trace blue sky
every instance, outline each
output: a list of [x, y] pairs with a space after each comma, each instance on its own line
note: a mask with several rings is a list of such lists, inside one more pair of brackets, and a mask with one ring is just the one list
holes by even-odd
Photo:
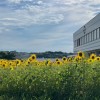
[[73, 52], [73, 33], [95, 16], [100, 12], [100, 0], [0, 0], [0, 50], [6, 50], [11, 51], [13, 50], [27, 52], [37, 52], [54, 51]]

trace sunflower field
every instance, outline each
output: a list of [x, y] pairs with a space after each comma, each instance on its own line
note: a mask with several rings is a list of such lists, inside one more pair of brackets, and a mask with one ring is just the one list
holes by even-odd
[[95, 54], [91, 54], [89, 58], [86, 57], [84, 53], [80, 51], [75, 57], [71, 57], [69, 58], [63, 57], [62, 59], [58, 59], [58, 58], [53, 61], [49, 59], [48, 60], [40, 61], [37, 59], [35, 54], [31, 55], [28, 59], [22, 60], [17, 59], [15, 60], [9, 60], [1, 59], [0, 62], [0, 100], [100, 100], [100, 57], [96, 56]]

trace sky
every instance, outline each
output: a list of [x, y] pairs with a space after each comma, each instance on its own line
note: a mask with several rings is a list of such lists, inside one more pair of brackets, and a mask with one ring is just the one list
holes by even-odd
[[100, 13], [100, 0], [0, 0], [0, 51], [11, 51], [15, 50], [19, 52], [38, 52], [53, 51], [72, 52], [73, 52], [73, 33], [76, 31], [94, 17], [99, 13]]

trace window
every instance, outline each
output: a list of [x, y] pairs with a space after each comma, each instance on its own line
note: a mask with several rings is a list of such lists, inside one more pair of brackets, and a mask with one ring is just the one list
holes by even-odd
[[80, 37], [79, 39], [79, 47], [80, 45]]
[[78, 38], [77, 40], [77, 48], [78, 46]]
[[94, 31], [92, 31], [91, 34], [91, 41], [95, 40], [94, 39]]
[[75, 46], [75, 40], [74, 42], [74, 48]]
[[77, 40], [75, 40], [75, 47], [77, 47]]
[[87, 44], [89, 41], [89, 32], [87, 35]]
[[83, 44], [85, 44], [85, 36], [83, 36]]
[[87, 44], [87, 39], [88, 37], [86, 33], [86, 35], [86, 42]]
[[86, 34], [84, 37], [85, 39], [84, 43], [86, 43]]
[[77, 41], [75, 39], [75, 47], [77, 47]]
[[91, 31], [89, 34], [89, 42], [91, 42]]
[[94, 40], [98, 39], [97, 38], [97, 32], [98, 31], [94, 30]]
[[82, 45], [82, 36], [80, 39], [80, 45]]
[[100, 37], [100, 31], [98, 27], [97, 29], [97, 39], [99, 39]]
[[100, 37], [100, 26], [99, 28], [99, 39]]
[[77, 38], [75, 45], [76, 43], [76, 47], [80, 46], [81, 44], [82, 39], [81, 41], [82, 38], [79, 38], [78, 40]]
[[83, 35], [82, 37], [82, 46], [83, 44]]

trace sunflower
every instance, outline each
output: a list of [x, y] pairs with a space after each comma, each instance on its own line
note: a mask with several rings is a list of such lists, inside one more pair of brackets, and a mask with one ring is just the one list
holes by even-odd
[[32, 62], [32, 60], [30, 56], [27, 60], [27, 61]]
[[62, 62], [61, 61], [56, 61], [56, 65], [60, 65], [58, 66], [62, 65]]
[[1, 67], [8, 68], [9, 66], [9, 62], [7, 60], [4, 60], [0, 61], [0, 63]]
[[10, 64], [14, 67], [16, 67], [16, 61], [12, 61], [12, 64]]
[[47, 66], [52, 66], [53, 64], [53, 62], [48, 62]]
[[12, 62], [10, 60], [9, 63], [10, 67], [12, 64]]
[[78, 57], [80, 58], [84, 58], [84, 53], [81, 51], [78, 52]]
[[16, 65], [20, 65], [21, 64], [21, 60], [17, 59], [16, 60]]
[[72, 62], [73, 60], [73, 58], [71, 57], [67, 59], [68, 62]]
[[90, 59], [95, 60], [96, 56], [95, 54], [91, 54], [90, 57]]
[[95, 59], [96, 61], [100, 61], [100, 57], [96, 57]]
[[60, 61], [57, 57], [55, 60], [56, 61]]
[[36, 60], [36, 55], [34, 54], [32, 54], [30, 58], [33, 60]]
[[93, 62], [93, 59], [88, 59], [87, 61], [89, 64]]
[[63, 57], [62, 60], [65, 61], [68, 59], [65, 57]]
[[74, 59], [75, 62], [78, 62], [79, 61], [79, 57], [77, 56], [75, 56]]
[[45, 61], [40, 61], [41, 66], [45, 66]]
[[75, 62], [81, 62], [82, 60], [82, 58], [78, 56], [77, 55], [74, 59]]
[[51, 60], [49, 59], [45, 61], [45, 65], [49, 66], [50, 64], [51, 66]]
[[41, 66], [41, 63], [39, 62], [38, 61], [37, 66]]
[[26, 60], [25, 60], [23, 64], [23, 67], [26, 67], [30, 65], [31, 64], [30, 61]]
[[21, 63], [23, 63], [25, 61], [21, 59]]
[[6, 67], [6, 65], [4, 64], [1, 65], [4, 67]]

